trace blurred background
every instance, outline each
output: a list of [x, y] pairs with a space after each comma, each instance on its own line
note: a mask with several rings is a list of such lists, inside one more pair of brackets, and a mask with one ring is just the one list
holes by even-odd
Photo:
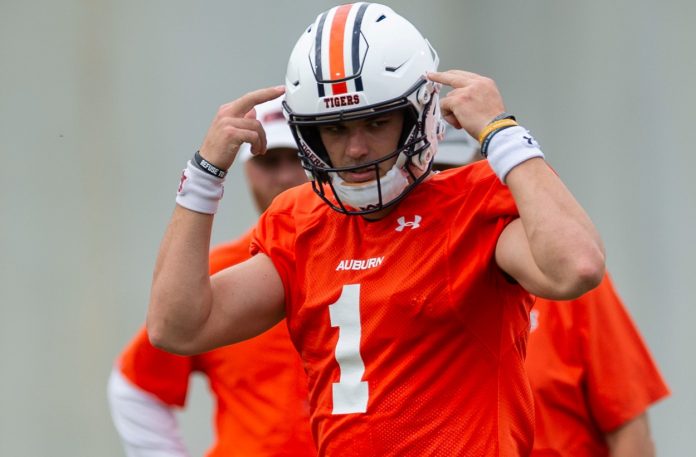
[[[172, 210], [181, 169], [199, 146], [218, 106], [256, 88], [283, 83], [286, 62], [294, 42], [317, 14], [339, 2], [315, 1], [51, 0], [0, 0], [0, 435], [0, 456], [114, 457], [123, 455], [109, 416], [104, 390], [113, 360], [144, 320], [152, 270], [159, 243]], [[696, 187], [694, 183], [696, 127], [690, 125], [696, 104], [696, 2], [686, 0], [589, 2], [543, 1], [383, 1], [415, 24], [440, 52], [441, 68], [462, 68], [495, 78], [510, 110], [539, 139], [545, 155], [598, 225], [606, 244], [610, 272], [674, 393], [650, 411], [659, 456], [691, 456], [696, 442], [696, 335], [696, 241]], [[237, 237], [256, 220], [239, 167], [232, 168], [214, 230], [215, 243]], [[201, 455], [210, 440], [211, 403], [199, 378], [189, 399], [192, 408], [182, 415], [185, 437], [194, 455]]]

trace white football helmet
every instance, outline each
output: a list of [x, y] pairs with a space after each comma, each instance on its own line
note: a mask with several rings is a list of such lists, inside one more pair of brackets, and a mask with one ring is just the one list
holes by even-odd
[[[372, 3], [355, 3], [335, 7], [320, 14], [297, 42], [289, 60], [286, 76], [285, 109], [298, 146], [303, 165], [316, 193], [335, 210], [347, 214], [365, 214], [378, 211], [399, 201], [428, 175], [444, 127], [439, 108], [439, 85], [424, 78], [427, 72], [436, 71], [439, 59], [434, 49], [412, 24], [388, 7]], [[318, 133], [317, 126], [371, 117], [395, 110], [404, 110], [404, 125], [398, 149], [375, 161], [350, 167], [334, 168]], [[374, 167], [376, 179], [360, 185], [345, 185], [338, 172]], [[380, 179], [379, 164], [397, 157], [394, 167]]]

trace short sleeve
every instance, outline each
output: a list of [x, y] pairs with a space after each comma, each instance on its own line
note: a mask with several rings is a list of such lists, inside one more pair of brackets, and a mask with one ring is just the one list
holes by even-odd
[[454, 263], [458, 259], [466, 259], [466, 264], [455, 267], [458, 274], [453, 276], [453, 284], [455, 288], [461, 286], [470, 288], [469, 282], [483, 282], [481, 275], [494, 275], [498, 277], [498, 284], [505, 285], [509, 282], [495, 261], [495, 251], [500, 235], [508, 224], [520, 216], [510, 190], [500, 183], [499, 179], [486, 168], [472, 171], [474, 184], [468, 188], [462, 189], [463, 201], [453, 208], [450, 245], [452, 250], [451, 258]]
[[278, 209], [278, 203], [282, 203], [283, 199], [277, 198], [268, 210], [262, 214], [253, 233], [250, 249], [251, 256], [261, 253], [267, 255], [272, 261], [281, 278], [284, 285], [286, 296], [290, 296], [288, 286], [294, 278], [295, 270], [295, 252], [294, 248], [296, 232], [296, 226], [290, 211]]
[[168, 405], [183, 407], [185, 403], [189, 384], [189, 379], [192, 369], [192, 361], [190, 357], [178, 356], [158, 349], [151, 345], [145, 328], [142, 328], [120, 356], [119, 365], [122, 374], [135, 385], [141, 389], [154, 395]]
[[587, 300], [573, 303], [584, 315], [585, 330], [582, 335], [586, 368], [587, 390], [588, 402], [593, 415], [602, 431], [607, 433], [644, 412], [650, 405], [668, 395], [669, 391], [646, 345], [607, 275], [600, 286], [586, 295]]
[[224, 269], [247, 260], [250, 256], [249, 250], [252, 237], [253, 229], [247, 231], [244, 235], [234, 241], [218, 245], [211, 249], [209, 257], [209, 274], [212, 275]]

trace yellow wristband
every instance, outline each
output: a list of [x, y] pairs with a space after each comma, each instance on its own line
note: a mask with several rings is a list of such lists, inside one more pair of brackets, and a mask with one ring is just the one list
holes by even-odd
[[500, 119], [502, 120], [495, 121], [487, 125], [479, 135], [478, 140], [480, 144], [489, 134], [498, 129], [504, 127], [515, 126], [519, 124], [514, 120], [512, 119]]

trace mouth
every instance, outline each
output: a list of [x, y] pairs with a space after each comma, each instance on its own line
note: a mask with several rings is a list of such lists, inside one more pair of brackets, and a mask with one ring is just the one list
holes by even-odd
[[343, 172], [341, 174], [342, 179], [349, 185], [353, 184], [354, 185], [361, 184], [370, 181], [375, 180], [375, 172], [372, 167], [368, 167], [355, 170]]

